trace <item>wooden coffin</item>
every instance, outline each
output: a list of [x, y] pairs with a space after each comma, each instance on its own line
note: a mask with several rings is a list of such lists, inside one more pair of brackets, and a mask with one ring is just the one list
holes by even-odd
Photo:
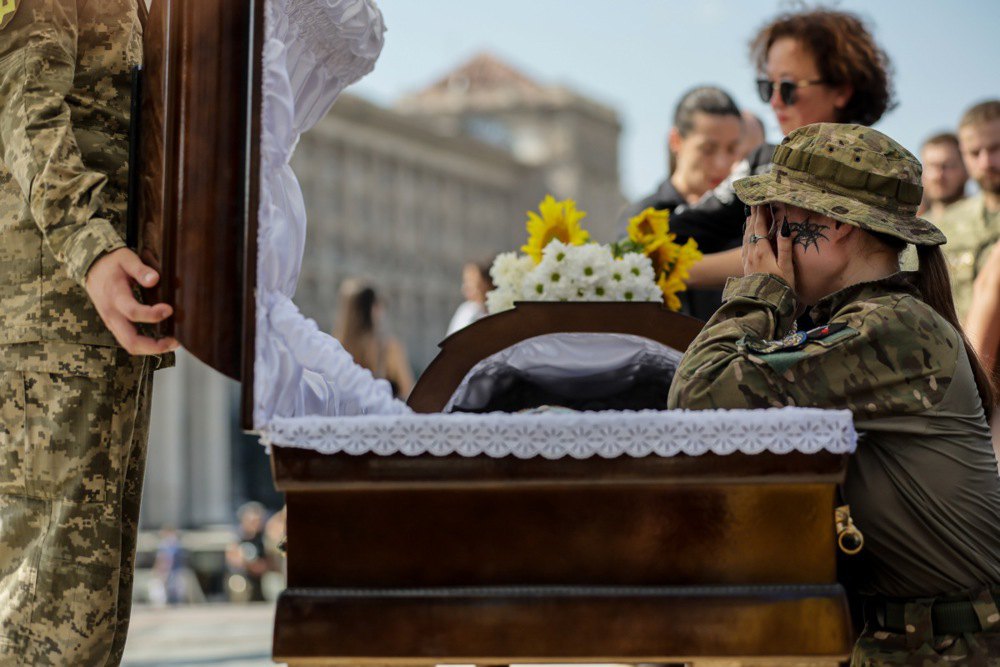
[[140, 256], [161, 273], [160, 283], [146, 294], [146, 301], [171, 303], [176, 313], [161, 326], [158, 333], [176, 337], [189, 352], [216, 370], [244, 383], [244, 424], [248, 426], [252, 397], [257, 214], [259, 193], [260, 77], [264, 0], [156, 0], [152, 5], [144, 36], [144, 63], [133, 147], [133, 198]]
[[835, 486], [843, 477], [845, 459], [834, 455], [744, 455], [602, 460], [526, 460], [484, 458], [328, 455], [276, 446], [273, 461], [276, 483], [287, 496], [288, 588], [278, 601], [273, 648], [274, 660], [292, 665], [375, 663], [654, 662], [752, 658], [769, 665], [782, 660], [842, 661], [851, 649], [851, 634], [844, 592], [836, 582], [833, 513]]
[[[288, 588], [278, 601], [273, 658], [291, 665], [388, 663], [659, 662], [751, 658], [768, 665], [794, 660], [839, 662], [851, 649], [851, 632], [844, 592], [836, 582], [834, 508], [835, 491], [845, 472], [846, 457], [832, 454], [748, 455], [561, 460], [445, 456], [355, 456], [273, 447], [274, 482], [287, 496]], [[597, 312], [583, 304], [524, 304], [516, 310], [485, 319], [444, 341], [442, 352], [419, 382], [410, 405], [427, 410], [442, 405], [475, 360], [519, 340], [554, 331], [611, 331], [640, 334], [685, 350], [699, 323], [648, 304], [603, 304]]]

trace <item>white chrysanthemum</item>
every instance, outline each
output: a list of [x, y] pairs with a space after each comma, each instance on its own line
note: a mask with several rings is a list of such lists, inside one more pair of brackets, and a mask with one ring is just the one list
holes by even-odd
[[507, 289], [497, 288], [487, 293], [486, 298], [486, 306], [488, 314], [493, 314], [514, 308], [514, 301], [518, 299], [520, 293]]
[[519, 291], [525, 275], [533, 268], [534, 264], [531, 258], [526, 255], [519, 255], [515, 252], [507, 252], [497, 256], [490, 270], [490, 274], [496, 287], [502, 289], [507, 289]]
[[[574, 282], [573, 267], [569, 259], [571, 248], [557, 241], [553, 242], [546, 246], [541, 262], [526, 275], [522, 292], [525, 298], [547, 301], [569, 300], [577, 298]], [[557, 242], [559, 246], [553, 247]]]
[[570, 250], [574, 249], [577, 246], [570, 246], [557, 239], [552, 239], [544, 248], [542, 254], [542, 260], [543, 264], [547, 260], [551, 263], [561, 263], [565, 260]]
[[638, 253], [626, 253], [621, 259], [617, 261], [612, 269], [610, 288], [614, 293], [617, 300], [628, 301], [656, 301], [662, 299], [662, 295], [655, 282], [655, 273], [648, 257]]
[[651, 260], [643, 254], [631, 252], [633, 253], [625, 253], [620, 260], [621, 266], [628, 279], [638, 279], [650, 282], [655, 284], [655, 272], [653, 268]]
[[588, 291], [595, 286], [606, 282], [611, 272], [611, 267], [614, 259], [608, 246], [595, 244], [586, 244], [575, 249], [571, 256], [572, 268], [572, 275], [575, 276], [580, 285]]

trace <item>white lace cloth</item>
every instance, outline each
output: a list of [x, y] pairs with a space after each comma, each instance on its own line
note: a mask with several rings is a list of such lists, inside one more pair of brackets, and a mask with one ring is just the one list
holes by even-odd
[[566, 457], [582, 459], [598, 456], [602, 458], [660, 456], [744, 453], [853, 453], [857, 438], [850, 412], [799, 408], [746, 411], [666, 411], [515, 414], [449, 414], [331, 418], [274, 418], [262, 437], [266, 445], [306, 448], [324, 453], [369, 454], [448, 455], [559, 459]]
[[306, 213], [300, 186], [288, 162], [300, 135], [321, 119], [342, 90], [371, 70], [382, 48], [384, 28], [381, 15], [372, 0], [268, 0], [265, 17], [261, 153], [261, 194], [258, 223], [257, 309], [254, 396], [254, 428], [263, 429], [274, 416], [389, 414], [406, 414], [410, 409], [392, 397], [389, 384], [356, 365], [337, 340], [319, 331], [314, 322], [305, 318], [291, 300], [300, 274], [306, 234]]

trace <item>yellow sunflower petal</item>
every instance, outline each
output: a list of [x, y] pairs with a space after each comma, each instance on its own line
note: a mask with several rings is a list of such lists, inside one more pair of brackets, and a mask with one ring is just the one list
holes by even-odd
[[570, 245], [581, 245], [589, 241], [589, 234], [579, 225], [579, 221], [586, 216], [585, 212], [576, 210], [575, 202], [571, 200], [556, 201], [550, 194], [539, 205], [539, 215], [529, 211], [526, 226], [529, 236], [528, 242], [521, 248], [525, 253], [532, 257], [536, 264], [540, 262], [543, 249], [551, 240], [556, 239]]

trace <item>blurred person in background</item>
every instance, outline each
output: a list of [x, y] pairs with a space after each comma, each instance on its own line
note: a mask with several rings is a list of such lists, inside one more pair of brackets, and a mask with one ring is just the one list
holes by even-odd
[[[937, 223], [949, 240], [943, 249], [949, 264], [956, 307], [972, 344], [988, 369], [996, 375], [1000, 332], [1000, 246], [997, 242], [1000, 238], [1000, 100], [990, 100], [971, 107], [960, 121], [958, 135], [963, 160], [970, 177], [979, 185], [980, 193], [948, 207]], [[994, 448], [1000, 460], [1000, 410], [994, 405], [991, 421]]]
[[948, 261], [956, 307], [961, 320], [970, 327], [970, 337], [975, 337], [976, 324], [968, 321], [972, 299], [973, 282], [984, 266], [990, 250], [1000, 237], [1000, 100], [990, 100], [971, 107], [963, 116], [959, 124], [958, 136], [961, 153], [968, 174], [980, 187], [979, 193], [949, 207], [936, 222], [949, 240], [943, 250]]
[[270, 568], [262, 578], [261, 585], [264, 598], [269, 601], [275, 601], [286, 585], [286, 561], [285, 557], [286, 541], [286, 528], [287, 508], [283, 507], [275, 513], [265, 522], [263, 539], [265, 556], [269, 562]]
[[238, 524], [236, 541], [226, 549], [226, 562], [228, 573], [226, 581], [226, 590], [229, 600], [233, 602], [252, 602], [264, 600], [261, 580], [271, 567], [265, 553], [264, 530], [266, 511], [262, 504], [252, 501], [244, 504], [237, 511]]
[[371, 371], [374, 377], [387, 380], [390, 384], [394, 396], [405, 399], [413, 388], [414, 378], [405, 348], [398, 339], [384, 331], [384, 309], [373, 287], [357, 279], [347, 279], [340, 285], [339, 308], [333, 334], [352, 356], [357, 364]]
[[[726, 179], [739, 157], [744, 133], [744, 126], [740, 111], [731, 96], [721, 89], [713, 86], [701, 86], [690, 90], [682, 96], [674, 112], [673, 123], [668, 136], [669, 177], [660, 184], [656, 191], [628, 208], [621, 224], [627, 226], [627, 220], [649, 207], [671, 211], [671, 216], [698, 202], [705, 194], [718, 186]], [[700, 290], [696, 289], [681, 293], [682, 312], [703, 319], [708, 319], [721, 304], [721, 289]], [[701, 244], [703, 240], [698, 229], [692, 228], [689, 235]], [[740, 238], [735, 236], [727, 247], [738, 247]]]
[[[761, 28], [751, 41], [750, 52], [758, 71], [757, 89], [762, 100], [769, 103], [784, 135], [807, 124], [823, 122], [852, 123], [871, 126], [894, 106], [890, 60], [861, 19], [852, 13], [822, 9], [784, 13]], [[697, 204], [671, 217], [670, 228], [680, 242], [694, 236], [706, 257], [692, 268], [689, 288], [721, 288], [729, 276], [742, 276], [743, 268], [739, 248], [726, 250], [740, 243], [746, 214], [732, 187], [732, 182], [740, 178], [769, 171], [775, 145], [763, 144], [735, 166], [730, 177]]]
[[743, 125], [743, 135], [738, 153], [738, 161], [745, 159], [753, 150], [766, 143], [766, 132], [762, 120], [755, 114], [748, 110], [744, 109], [741, 113]]
[[962, 159], [958, 138], [954, 133], [944, 132], [932, 136], [923, 143], [920, 154], [923, 167], [922, 182], [924, 190], [924, 197], [919, 214], [933, 222], [937, 221], [948, 206], [957, 202], [964, 198], [968, 175]]
[[462, 294], [465, 300], [456, 310], [448, 326], [446, 335], [450, 335], [487, 315], [486, 304], [486, 294], [494, 288], [492, 280], [489, 273], [491, 262], [468, 262], [463, 266], [462, 275]]
[[204, 602], [205, 598], [196, 576], [189, 566], [189, 554], [182, 544], [180, 533], [175, 527], [167, 525], [162, 528], [153, 566], [153, 578], [150, 585], [149, 596], [152, 604], [167, 605]]
[[[995, 243], [989, 253], [973, 283], [971, 307], [966, 321], [966, 330], [970, 343], [976, 351], [985, 367], [997, 377], [998, 361], [1000, 354], [1000, 243]], [[998, 471], [1000, 471], [1000, 406], [994, 405], [991, 409], [990, 425], [994, 450], [998, 461]]]

